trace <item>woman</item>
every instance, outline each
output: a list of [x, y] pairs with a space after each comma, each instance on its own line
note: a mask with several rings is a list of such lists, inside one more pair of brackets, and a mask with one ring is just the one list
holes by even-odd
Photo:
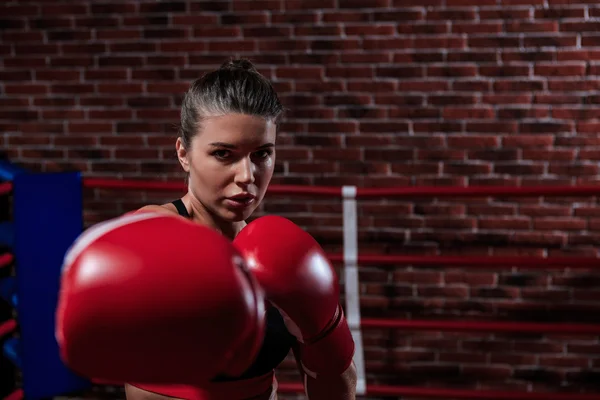
[[[284, 110], [270, 82], [258, 72], [249, 60], [234, 60], [225, 63], [218, 69], [193, 82], [186, 94], [182, 104], [180, 133], [176, 143], [177, 157], [187, 176], [188, 192], [183, 198], [164, 205], [148, 205], [139, 210], [176, 214], [212, 228], [233, 240], [245, 225], [245, 221], [258, 207], [264, 196], [274, 171], [277, 127]], [[218, 398], [237, 399], [270, 400], [277, 398], [277, 387], [273, 371], [292, 349], [298, 361], [299, 347], [295, 337], [288, 332], [281, 315], [276, 308], [272, 307], [267, 310], [267, 328], [263, 344], [255, 363], [240, 377], [219, 377], [214, 380], [214, 393], [219, 393]], [[353, 364], [339, 376], [310, 378], [299, 365], [308, 398], [312, 400], [349, 400], [355, 398], [356, 372]], [[126, 393], [128, 400], [157, 400], [173, 398], [203, 398], [194, 388], [127, 384]], [[198, 355], [200, 363], [202, 355]]]

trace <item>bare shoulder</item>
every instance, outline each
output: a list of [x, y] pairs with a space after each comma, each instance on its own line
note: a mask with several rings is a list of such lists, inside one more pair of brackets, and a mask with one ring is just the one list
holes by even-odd
[[146, 205], [135, 211], [135, 213], [151, 212], [167, 214], [171, 215], [174, 214], [178, 215], [178, 213], [175, 207], [171, 204], [166, 204], [162, 205]]

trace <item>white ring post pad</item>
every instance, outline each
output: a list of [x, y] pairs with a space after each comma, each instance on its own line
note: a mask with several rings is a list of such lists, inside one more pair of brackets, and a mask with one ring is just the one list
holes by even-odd
[[347, 323], [351, 331], [355, 344], [355, 350], [354, 361], [357, 371], [357, 395], [364, 395], [366, 392], [366, 378], [364, 360], [364, 353], [361, 330], [360, 299], [360, 289], [358, 269], [358, 240], [357, 203], [356, 199], [357, 189], [355, 186], [345, 186], [342, 188], [343, 204], [344, 253], [344, 280]]

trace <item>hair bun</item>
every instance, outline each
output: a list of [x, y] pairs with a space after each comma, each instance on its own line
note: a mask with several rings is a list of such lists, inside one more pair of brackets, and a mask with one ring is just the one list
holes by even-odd
[[221, 65], [220, 69], [225, 70], [241, 70], [246, 71], [257, 72], [257, 71], [252, 62], [246, 59], [232, 59], [225, 62]]

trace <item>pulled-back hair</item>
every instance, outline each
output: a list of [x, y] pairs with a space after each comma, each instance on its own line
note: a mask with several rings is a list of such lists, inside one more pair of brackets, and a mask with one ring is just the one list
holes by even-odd
[[179, 131], [183, 146], [188, 150], [192, 139], [200, 131], [204, 118], [218, 116], [233, 113], [237, 113], [258, 116], [277, 123], [282, 115], [284, 110], [278, 96], [269, 80], [259, 73], [251, 62], [245, 59], [233, 59], [222, 64], [220, 68], [210, 72], [192, 82], [184, 97], [181, 107], [181, 117]]

